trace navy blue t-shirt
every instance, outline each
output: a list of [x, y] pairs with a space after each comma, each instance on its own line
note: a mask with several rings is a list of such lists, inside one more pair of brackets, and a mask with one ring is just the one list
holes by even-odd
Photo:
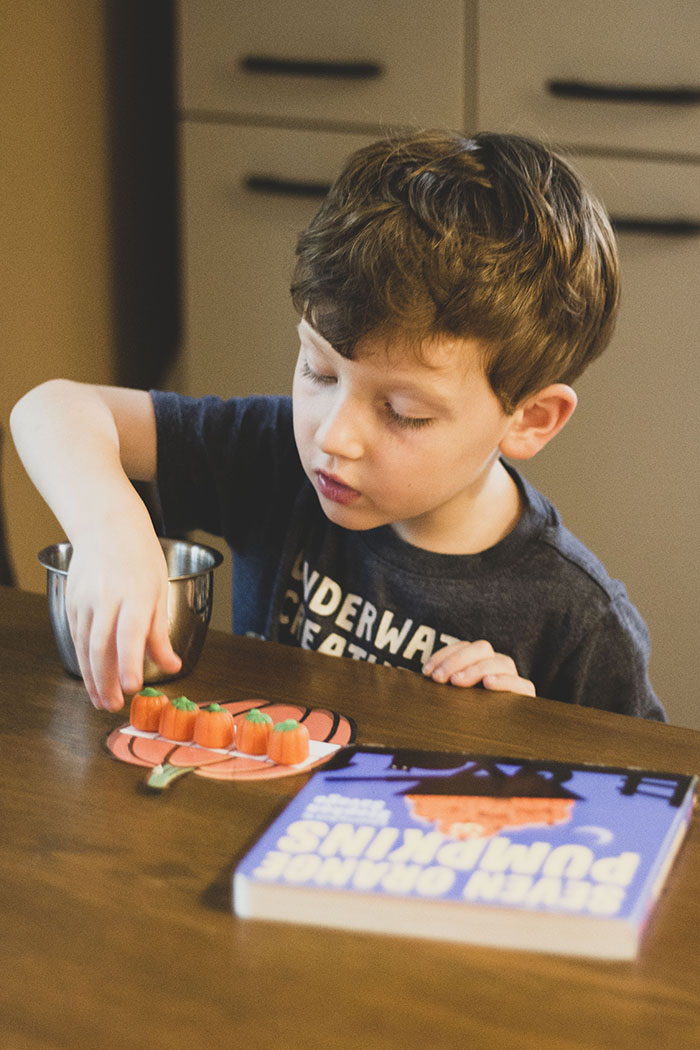
[[648, 680], [649, 634], [621, 583], [610, 578], [599, 561], [562, 524], [555, 508], [506, 463], [520, 491], [523, 512], [515, 528], [498, 544], [478, 554], [455, 555], [430, 552], [403, 542], [389, 525], [365, 531], [348, 531], [328, 521], [301, 467], [293, 437], [291, 399], [276, 396], [223, 400], [213, 397], [195, 399], [153, 391], [158, 440], [158, 488], [166, 533], [198, 528], [224, 538], [234, 554], [233, 630], [328, 653], [419, 670], [432, 651], [454, 640], [488, 639], [496, 651], [511, 655], [521, 676], [532, 681], [539, 696], [660, 720], [666, 716]]

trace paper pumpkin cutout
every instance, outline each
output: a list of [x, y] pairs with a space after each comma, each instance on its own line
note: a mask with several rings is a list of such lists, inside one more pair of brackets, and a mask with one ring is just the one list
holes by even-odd
[[249, 699], [221, 703], [221, 707], [232, 714], [236, 727], [254, 707], [270, 715], [275, 724], [293, 718], [308, 728], [311, 743], [309, 759], [300, 766], [279, 765], [262, 756], [254, 756], [237, 752], [235, 747], [217, 750], [202, 747], [191, 742], [178, 743], [154, 733], [139, 732], [127, 722], [110, 732], [105, 741], [106, 748], [116, 759], [134, 765], [154, 768], [154, 773], [149, 779], [150, 786], [157, 789], [166, 785], [158, 782], [157, 766], [172, 771], [169, 780], [187, 773], [218, 780], [255, 779], [268, 779], [307, 771], [323, 764], [341, 747], [354, 742], [356, 737], [356, 725], [351, 719], [328, 709], [314, 708], [291, 703]]

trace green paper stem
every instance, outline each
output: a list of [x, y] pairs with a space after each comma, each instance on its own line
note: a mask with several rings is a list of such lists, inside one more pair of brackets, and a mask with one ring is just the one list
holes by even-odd
[[169, 763], [155, 765], [151, 773], [148, 777], [146, 783], [148, 787], [154, 790], [163, 790], [169, 786], [174, 780], [194, 770], [197, 766], [175, 766]]

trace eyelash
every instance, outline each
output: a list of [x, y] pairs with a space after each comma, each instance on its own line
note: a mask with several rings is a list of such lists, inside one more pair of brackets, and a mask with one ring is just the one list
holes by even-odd
[[390, 404], [386, 403], [385, 407], [388, 415], [391, 422], [404, 429], [408, 429], [419, 430], [429, 425], [433, 422], [433, 418], [412, 417], [404, 416], [396, 412]]
[[[390, 422], [403, 429], [419, 430], [433, 423], [433, 418], [411, 417], [402, 415], [393, 408], [390, 403], [386, 401], [385, 408]], [[335, 377], [331, 375], [325, 375], [315, 372], [305, 360], [300, 363], [300, 374], [315, 384], [322, 385], [329, 385], [335, 382]]]
[[329, 385], [335, 381], [335, 377], [330, 375], [322, 375], [312, 370], [306, 361], [302, 361], [300, 365], [300, 374], [314, 383], [324, 385]]

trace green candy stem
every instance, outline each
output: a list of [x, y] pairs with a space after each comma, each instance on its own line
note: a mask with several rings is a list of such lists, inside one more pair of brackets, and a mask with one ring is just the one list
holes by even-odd
[[197, 705], [186, 697], [184, 696], [180, 696], [170, 700], [170, 703], [179, 710], [192, 711], [197, 709]]
[[257, 709], [252, 709], [245, 715], [245, 721], [246, 721], [258, 724], [268, 724], [272, 723], [272, 719], [270, 715]]
[[297, 720], [293, 719], [287, 719], [277, 724], [274, 728], [273, 732], [284, 732], [291, 731], [297, 728], [299, 724]]

